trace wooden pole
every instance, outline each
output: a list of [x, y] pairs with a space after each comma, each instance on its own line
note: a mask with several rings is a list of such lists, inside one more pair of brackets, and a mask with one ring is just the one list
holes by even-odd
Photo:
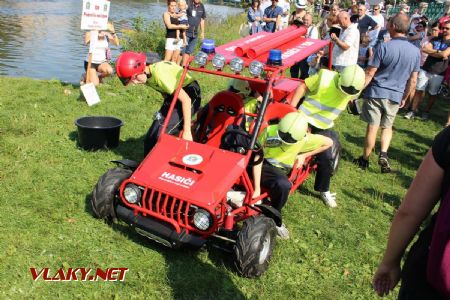
[[92, 60], [92, 55], [91, 51], [89, 51], [88, 58], [88, 64], [86, 72], [86, 82], [84, 83], [88, 83], [92, 82], [90, 80], [90, 71]]

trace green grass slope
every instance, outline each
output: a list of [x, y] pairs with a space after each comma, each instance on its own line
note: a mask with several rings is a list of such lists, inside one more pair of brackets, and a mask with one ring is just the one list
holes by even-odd
[[[92, 190], [98, 179], [107, 169], [113, 167], [111, 160], [123, 158], [142, 160], [143, 136], [152, 121], [152, 116], [163, 100], [159, 94], [143, 86], [123, 88], [117, 79], [110, 79], [98, 89], [102, 102], [90, 108], [80, 97], [79, 87], [54, 81], [41, 81], [0, 77], [0, 271], [0, 298], [27, 298], [151, 299], [377, 299], [371, 288], [371, 279], [385, 245], [389, 224], [422, 158], [445, 121], [448, 104], [443, 100], [436, 104], [430, 122], [397, 118], [390, 155], [395, 173], [381, 174], [374, 154], [369, 170], [361, 171], [351, 164], [351, 159], [361, 154], [366, 125], [356, 117], [343, 113], [336, 124], [343, 146], [343, 158], [338, 174], [332, 179], [332, 191], [337, 192], [338, 209], [330, 209], [321, 202], [313, 190], [313, 177], [309, 178], [297, 193], [291, 197], [283, 211], [284, 219], [291, 233], [291, 240], [278, 241], [268, 272], [259, 279], [247, 279], [237, 276], [230, 264], [230, 255], [217, 249], [207, 249], [197, 252], [186, 252], [167, 249], [138, 235], [122, 223], [111, 226], [93, 217], [89, 202]], [[77, 132], [73, 122], [79, 117], [88, 115], [112, 115], [123, 120], [119, 147], [109, 151], [90, 152], [81, 150], [77, 145]], [[56, 282], [32, 281], [30, 267], [48, 267], [54, 272], [60, 268], [78, 267], [93, 268], [124, 267], [129, 269], [124, 282]], [[237, 28], [242, 17], [229, 18], [224, 24], [212, 24], [206, 30], [220, 44], [237, 37]], [[204, 100], [210, 99], [217, 91], [226, 88], [226, 79], [209, 76], [198, 76]]]

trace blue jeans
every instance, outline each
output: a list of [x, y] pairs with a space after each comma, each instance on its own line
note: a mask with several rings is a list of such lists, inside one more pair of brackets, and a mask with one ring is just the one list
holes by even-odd
[[197, 43], [198, 38], [197, 37], [193, 37], [187, 36], [187, 44], [184, 49], [183, 53], [190, 54], [194, 53], [195, 47]]

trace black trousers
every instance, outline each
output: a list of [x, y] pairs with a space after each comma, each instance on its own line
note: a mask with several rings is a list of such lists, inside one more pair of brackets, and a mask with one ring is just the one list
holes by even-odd
[[[330, 186], [331, 178], [333, 174], [333, 146], [322, 152], [316, 155], [317, 167], [314, 187], [315, 191], [325, 192], [330, 190]], [[338, 145], [339, 141], [337, 133], [329, 129], [322, 130], [312, 126], [311, 129], [311, 133], [315, 134], [319, 134], [331, 138], [333, 141], [334, 145]]]
[[309, 65], [306, 59], [303, 60], [295, 64], [290, 68], [291, 78], [299, 78], [303, 80], [307, 78], [308, 77]]
[[[144, 138], [144, 156], [146, 156], [152, 149], [155, 145], [158, 139], [172, 100], [174, 95], [170, 95], [165, 98], [163, 104], [159, 111], [157, 112], [153, 121]], [[182, 106], [180, 101], [178, 101], [175, 106], [167, 128], [167, 133], [173, 135], [178, 135], [183, 128], [183, 119]], [[201, 103], [201, 94], [200, 87], [196, 80], [182, 89], [188, 94], [191, 99], [191, 111], [193, 116], [198, 110]]]
[[286, 203], [288, 199], [289, 193], [292, 186], [286, 174], [280, 169], [274, 166], [266, 161], [264, 161], [263, 164], [261, 178], [261, 186], [268, 189], [269, 196], [271, 200], [271, 205], [281, 213], [281, 210]]

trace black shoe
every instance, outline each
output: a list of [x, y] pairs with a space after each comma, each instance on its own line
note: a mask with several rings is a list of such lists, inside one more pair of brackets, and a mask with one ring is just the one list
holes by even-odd
[[369, 166], [369, 161], [363, 158], [363, 156], [361, 156], [358, 158], [353, 160], [353, 163], [357, 165], [357, 166], [363, 170], [367, 169]]
[[388, 158], [384, 156], [380, 156], [378, 162], [378, 163], [381, 167], [381, 173], [390, 173], [391, 171], [391, 167]]

